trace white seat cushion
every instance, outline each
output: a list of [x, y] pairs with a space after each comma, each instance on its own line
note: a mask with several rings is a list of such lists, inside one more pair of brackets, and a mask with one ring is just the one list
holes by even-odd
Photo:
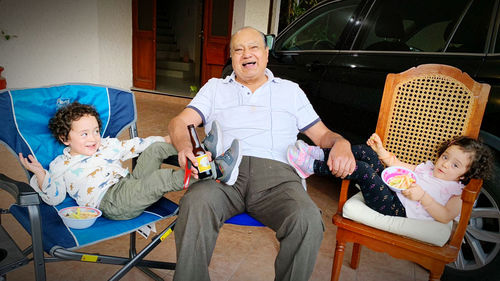
[[355, 195], [347, 200], [343, 208], [343, 217], [359, 222], [372, 227], [425, 242], [438, 246], [443, 246], [450, 238], [453, 222], [445, 224], [435, 221], [425, 220], [421, 220], [392, 216], [383, 215], [366, 206], [361, 192], [359, 192]]

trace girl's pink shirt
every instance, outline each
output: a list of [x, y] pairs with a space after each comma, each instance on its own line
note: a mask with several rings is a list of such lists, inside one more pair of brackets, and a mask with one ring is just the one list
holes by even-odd
[[[441, 180], [433, 176], [434, 164], [430, 161], [420, 164], [415, 168], [415, 172], [418, 178], [417, 183], [426, 192], [436, 201], [443, 206], [447, 203], [452, 196], [461, 195], [464, 186], [461, 182]], [[400, 193], [396, 193], [405, 208], [407, 217], [411, 218], [427, 220], [433, 220], [432, 216], [427, 212], [421, 204], [417, 201], [410, 200]]]

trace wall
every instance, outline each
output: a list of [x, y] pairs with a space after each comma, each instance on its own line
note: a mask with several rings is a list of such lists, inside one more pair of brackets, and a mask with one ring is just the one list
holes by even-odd
[[251, 26], [263, 32], [263, 33], [267, 33], [268, 28], [270, 1], [272, 0], [234, 0], [233, 18], [232, 29], [232, 33], [234, 33], [241, 28], [245, 26]]
[[5, 70], [2, 74], [7, 80], [7, 86], [11, 88], [34, 87], [61, 83], [76, 82], [104, 84], [129, 89], [132, 85], [132, 21], [131, 0], [108, 0], [104, 1], [94, 0], [47, 0], [43, 1], [31, 0], [0, 0], [0, 29], [17, 36], [7, 41], [0, 38], [0, 65], [4, 66]]

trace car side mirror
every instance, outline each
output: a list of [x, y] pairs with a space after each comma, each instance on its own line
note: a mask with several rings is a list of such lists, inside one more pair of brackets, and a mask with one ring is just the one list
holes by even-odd
[[268, 34], [265, 36], [266, 40], [267, 46], [269, 49], [269, 50], [273, 50], [275, 39], [276, 36], [273, 34]]

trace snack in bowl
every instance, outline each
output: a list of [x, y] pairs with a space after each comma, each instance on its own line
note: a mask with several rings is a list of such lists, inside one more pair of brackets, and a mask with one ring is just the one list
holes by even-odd
[[68, 207], [60, 210], [59, 214], [63, 221], [68, 227], [76, 229], [82, 229], [87, 228], [94, 224], [97, 218], [101, 216], [102, 212], [96, 208], [88, 207], [77, 206]]
[[408, 188], [411, 184], [416, 182], [417, 178], [416, 174], [412, 171], [406, 168], [402, 167], [392, 166], [384, 169], [381, 176], [383, 180], [388, 186], [392, 190], [396, 192], [400, 192], [403, 190]]

